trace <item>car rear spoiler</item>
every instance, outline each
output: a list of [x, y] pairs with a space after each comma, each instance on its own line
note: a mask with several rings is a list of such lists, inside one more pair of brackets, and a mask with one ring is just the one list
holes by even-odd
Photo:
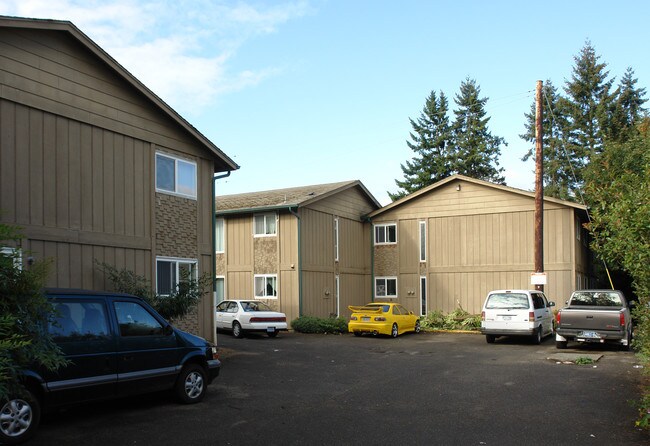
[[379, 307], [357, 306], [356, 306], [348, 306], [348, 309], [354, 312], [376, 313], [381, 313], [383, 308]]

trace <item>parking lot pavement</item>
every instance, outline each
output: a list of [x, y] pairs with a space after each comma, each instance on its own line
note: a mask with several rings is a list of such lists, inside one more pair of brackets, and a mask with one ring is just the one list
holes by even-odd
[[489, 345], [481, 335], [426, 333], [389, 338], [283, 333], [275, 339], [254, 335], [238, 340], [225, 333], [218, 335], [223, 364], [221, 376], [213, 383], [203, 404], [179, 407], [165, 395], [155, 395], [72, 409], [47, 417], [32, 444], [137, 445], [161, 444], [168, 445], [349, 445], [420, 444], [451, 445], [633, 445], [650, 444], [650, 436], [634, 427], [636, 409], [631, 403], [637, 396], [640, 373], [633, 353], [606, 348], [578, 347], [564, 352], [603, 355], [592, 365], [575, 365], [549, 359], [557, 351], [551, 338], [538, 345], [519, 339], [500, 339]]

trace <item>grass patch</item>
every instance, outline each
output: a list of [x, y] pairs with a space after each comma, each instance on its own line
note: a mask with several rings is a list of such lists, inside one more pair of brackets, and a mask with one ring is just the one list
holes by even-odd
[[575, 364], [580, 365], [589, 365], [594, 363], [594, 360], [588, 357], [579, 357], [575, 360]]

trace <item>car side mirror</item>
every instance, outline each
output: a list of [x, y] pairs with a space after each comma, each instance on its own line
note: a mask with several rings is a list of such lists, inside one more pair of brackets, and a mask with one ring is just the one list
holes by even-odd
[[553, 307], [556, 306], [555, 302], [553, 301], [549, 301], [548, 303], [549, 307]]
[[169, 324], [168, 324], [164, 327], [163, 332], [165, 336], [169, 336], [173, 334], [174, 332], [174, 331], [173, 327]]

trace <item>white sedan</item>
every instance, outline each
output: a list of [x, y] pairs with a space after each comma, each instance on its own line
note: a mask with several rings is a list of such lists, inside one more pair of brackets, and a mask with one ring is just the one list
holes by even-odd
[[217, 329], [222, 329], [231, 330], [234, 336], [238, 338], [242, 337], [244, 332], [251, 331], [265, 332], [270, 337], [275, 337], [281, 330], [287, 330], [286, 314], [274, 311], [268, 305], [263, 302], [255, 300], [225, 300], [217, 305], [216, 310], [216, 325]]

